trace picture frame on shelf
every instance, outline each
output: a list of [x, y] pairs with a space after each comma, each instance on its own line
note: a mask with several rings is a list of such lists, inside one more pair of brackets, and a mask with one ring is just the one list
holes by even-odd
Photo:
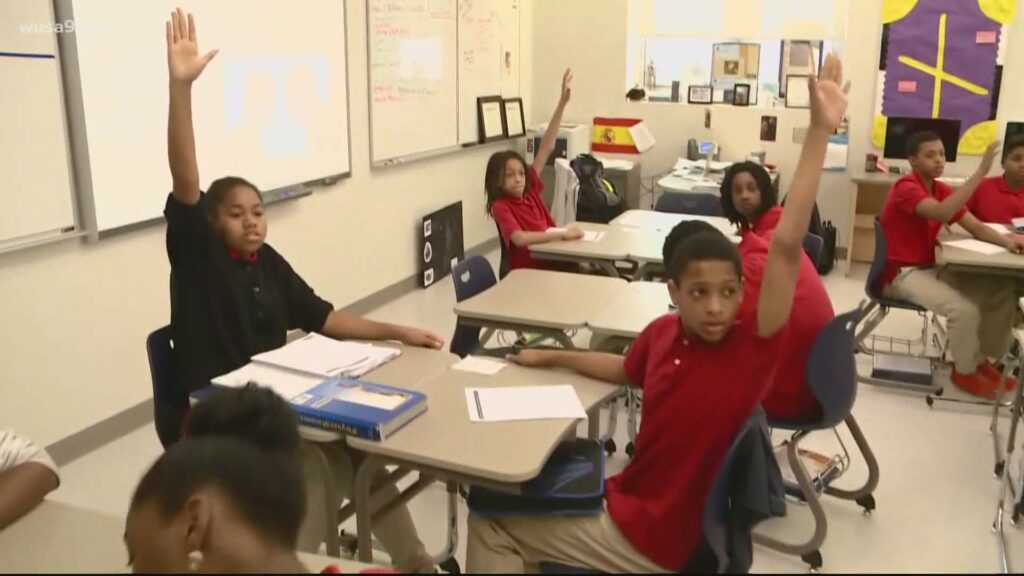
[[732, 104], [735, 106], [750, 106], [750, 98], [751, 88], [750, 84], [736, 83], [733, 88], [733, 93]]
[[502, 96], [486, 96], [477, 98], [478, 124], [478, 143], [485, 143], [507, 138], [503, 101]]
[[687, 102], [690, 104], [711, 104], [713, 100], [713, 88], [709, 85], [690, 85], [688, 88]]
[[526, 135], [524, 111], [522, 98], [516, 97], [514, 98], [504, 98], [502, 104], [504, 108], [503, 112], [505, 120], [505, 133], [508, 138], [514, 138], [521, 137]]

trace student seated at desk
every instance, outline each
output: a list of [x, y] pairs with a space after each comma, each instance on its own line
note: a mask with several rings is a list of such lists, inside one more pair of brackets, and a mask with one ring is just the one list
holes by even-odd
[[564, 269], [564, 264], [535, 260], [529, 252], [529, 246], [560, 240], [575, 240], [583, 237], [583, 231], [574, 225], [562, 231], [548, 231], [556, 225], [541, 196], [544, 185], [539, 175], [554, 150], [561, 121], [565, 108], [570, 99], [572, 72], [566, 69], [563, 78], [560, 100], [534, 155], [534, 164], [528, 167], [524, 158], [514, 150], [495, 153], [490, 157], [485, 175], [486, 209], [497, 224], [502, 242], [508, 253], [509, 270], [524, 268], [545, 269]]
[[1012, 219], [1024, 217], [1024, 136], [1014, 136], [1005, 145], [1002, 158], [1003, 175], [986, 178], [979, 184], [967, 204], [968, 211], [981, 221], [1010, 225]]
[[[771, 390], [762, 403], [769, 420], [806, 420], [820, 417], [822, 410], [806, 383], [806, 368], [811, 351], [820, 332], [835, 316], [830, 298], [812, 262], [805, 255], [802, 259], [793, 301], [793, 308], [798, 313], [791, 315]], [[742, 308], [754, 307], [763, 280], [770, 241], [747, 228], [743, 233], [739, 248], [743, 269], [743, 293]], [[694, 235], [715, 230], [710, 224], [702, 221], [684, 221], [677, 225], [665, 240], [663, 254], [666, 264], [677, 246]], [[741, 308], [740, 317], [745, 315]]]
[[844, 115], [847, 99], [842, 85], [842, 66], [834, 55], [828, 56], [819, 79], [810, 79], [811, 123], [781, 221], [771, 241], [758, 306], [742, 308], [742, 266], [737, 248], [720, 232], [701, 232], [678, 244], [670, 260], [668, 290], [679, 311], [654, 321], [643, 331], [625, 358], [614, 354], [528, 350], [509, 358], [523, 365], [564, 367], [599, 380], [642, 387], [645, 397], [635, 456], [620, 475], [607, 480], [605, 511], [593, 516], [470, 518], [467, 551], [467, 572], [520, 572], [545, 560], [611, 572], [679, 571], [701, 542], [704, 503], [732, 441], [768, 391], [784, 339], [803, 256], [802, 243], [811, 214], [829, 137]]
[[945, 150], [940, 136], [930, 132], [922, 132], [909, 137], [907, 154], [913, 173], [899, 179], [890, 190], [880, 217], [887, 248], [887, 264], [880, 280], [882, 293], [888, 297], [912, 302], [948, 318], [949, 347], [954, 363], [952, 380], [955, 385], [972, 394], [990, 398], [995, 395], [1000, 375], [989, 359], [1001, 357], [1006, 351], [1015, 317], [1015, 285], [1013, 281], [999, 276], [951, 272], [936, 266], [935, 250], [937, 237], [943, 224], [958, 223], [978, 240], [1006, 247], [1010, 252], [1021, 253], [1023, 247], [1019, 241], [998, 233], [982, 223], [964, 207], [991, 166], [998, 149], [998, 142], [990, 144], [976, 172], [957, 190], [938, 180], [945, 168]]
[[0, 430], [0, 531], [12, 524], [30, 512], [43, 501], [47, 494], [58, 488], [60, 481], [58, 468], [52, 459], [43, 448], [9, 430]]
[[740, 227], [741, 232], [752, 231], [756, 234], [768, 238], [777, 226], [781, 215], [781, 209], [778, 205], [777, 194], [769, 174], [763, 166], [753, 162], [745, 161], [733, 165], [727, 170], [721, 186], [721, 203], [724, 216], [732, 223]]

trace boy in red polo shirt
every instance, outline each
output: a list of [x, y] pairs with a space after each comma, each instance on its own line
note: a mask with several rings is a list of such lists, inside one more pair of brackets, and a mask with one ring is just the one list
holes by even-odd
[[621, 474], [608, 480], [605, 511], [593, 516], [500, 517], [494, 518], [469, 517], [467, 572], [521, 572], [544, 561], [594, 568], [605, 572], [660, 572], [681, 570], [701, 541], [704, 504], [730, 445], [770, 387], [791, 307], [803, 256], [802, 245], [812, 211], [829, 136], [843, 117], [847, 101], [839, 59], [829, 54], [818, 79], [810, 79], [811, 123], [785, 208], [771, 241], [758, 306], [740, 314], [743, 290], [742, 267], [737, 249], [718, 231], [697, 234], [678, 245], [668, 265], [668, 291], [679, 312], [655, 320], [641, 334], [625, 359], [619, 355], [530, 350], [509, 358], [523, 365], [565, 367], [600, 380], [643, 387], [645, 398], [635, 457]]
[[1024, 136], [1015, 136], [1006, 143], [1002, 159], [1003, 175], [986, 178], [981, 182], [967, 204], [968, 211], [981, 221], [1010, 225], [1013, 218], [1024, 217]]
[[565, 108], [571, 97], [572, 70], [565, 70], [560, 100], [534, 155], [534, 164], [529, 168], [521, 155], [512, 150], [495, 153], [489, 160], [485, 175], [485, 187], [488, 212], [497, 223], [502, 243], [508, 252], [508, 270], [523, 268], [562, 269], [558, 263], [535, 260], [529, 252], [529, 246], [559, 240], [575, 240], [583, 237], [583, 232], [579, 227], [571, 226], [564, 230], [549, 230], [555, 227], [555, 223], [541, 196], [544, 185], [539, 175], [554, 149], [560, 124]]
[[1000, 357], [1006, 350], [1015, 314], [1015, 284], [1010, 280], [998, 276], [956, 273], [937, 268], [935, 256], [936, 239], [943, 224], [958, 223], [978, 240], [1002, 246], [1015, 253], [1022, 253], [1021, 243], [987, 227], [964, 207], [990, 168], [998, 149], [998, 142], [989, 146], [976, 172], [956, 191], [937, 179], [944, 173], [945, 152], [941, 137], [929, 131], [913, 135], [908, 142], [908, 157], [914, 172], [897, 180], [890, 192], [880, 218], [887, 248], [887, 263], [880, 282], [885, 296], [912, 302], [946, 317], [948, 321], [949, 347], [954, 363], [952, 382], [972, 394], [988, 397], [994, 396], [1000, 374], [988, 359]]

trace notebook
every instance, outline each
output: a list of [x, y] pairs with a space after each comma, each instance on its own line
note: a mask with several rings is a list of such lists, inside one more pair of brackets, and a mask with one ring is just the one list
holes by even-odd
[[322, 378], [337, 376], [357, 378], [401, 355], [402, 350], [357, 342], [339, 341], [313, 332], [280, 348], [253, 356], [252, 361], [254, 362], [318, 376]]

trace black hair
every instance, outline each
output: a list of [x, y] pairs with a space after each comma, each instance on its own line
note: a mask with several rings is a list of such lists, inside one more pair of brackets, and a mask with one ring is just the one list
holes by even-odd
[[923, 131], [912, 134], [907, 140], [906, 149], [907, 157], [909, 158], [917, 155], [922, 144], [935, 141], [942, 141], [942, 138], [936, 133], [929, 131]]
[[697, 234], [707, 232], [713, 232], [717, 230], [706, 221], [698, 220], [684, 220], [675, 226], [664, 240], [662, 253], [663, 257], [663, 265], [667, 268], [675, 250], [679, 244]]
[[747, 219], [743, 217], [735, 207], [732, 197], [732, 185], [735, 178], [742, 173], [749, 173], [757, 185], [761, 195], [761, 204], [755, 218], [759, 217], [778, 204], [777, 193], [767, 170], [762, 166], [754, 162], [746, 161], [733, 164], [726, 172], [720, 190], [720, 200], [724, 216], [734, 225], [743, 225], [748, 224]]
[[1005, 163], [1010, 154], [1016, 149], [1024, 147], [1024, 134], [1019, 134], [1009, 138], [1006, 142], [1003, 150], [1001, 163]]
[[263, 449], [254, 443], [231, 436], [187, 437], [162, 454], [139, 482], [131, 502], [132, 511], [144, 504], [155, 503], [161, 518], [169, 519], [182, 511], [190, 499], [197, 491], [210, 487], [218, 489], [228, 498], [237, 513], [265, 538], [284, 548], [295, 549], [306, 509], [306, 498], [303, 471], [299, 461], [291, 453]]
[[[517, 160], [523, 165], [524, 170], [528, 170], [529, 166], [524, 158], [517, 151], [510, 150], [495, 153], [491, 156], [488, 162], [485, 175], [486, 213], [490, 215], [493, 204], [505, 196], [503, 188], [506, 167], [509, 160]], [[529, 177], [527, 175], [525, 192], [529, 192], [533, 186]]]
[[711, 261], [722, 261], [732, 263], [738, 278], [742, 281], [742, 263], [740, 255], [735, 245], [723, 234], [717, 228], [710, 231], [701, 231], [680, 242], [675, 248], [666, 267], [668, 276], [679, 285], [685, 271], [692, 262]]
[[626, 99], [630, 101], [642, 101], [646, 96], [646, 91], [641, 88], [631, 88], [626, 94]]
[[261, 203], [263, 202], [262, 194], [256, 186], [247, 180], [243, 178], [235, 176], [227, 176], [218, 179], [212, 182], [206, 192], [206, 205], [207, 217], [214, 221], [217, 217], [219, 208], [225, 201], [230, 191], [239, 186], [244, 186], [249, 188], [256, 193], [259, 198]]
[[287, 402], [273, 391], [251, 383], [241, 388], [217, 388], [192, 409], [187, 420], [185, 432], [185, 437], [228, 436], [250, 442], [263, 449], [294, 453], [299, 450], [300, 442], [296, 415]]

